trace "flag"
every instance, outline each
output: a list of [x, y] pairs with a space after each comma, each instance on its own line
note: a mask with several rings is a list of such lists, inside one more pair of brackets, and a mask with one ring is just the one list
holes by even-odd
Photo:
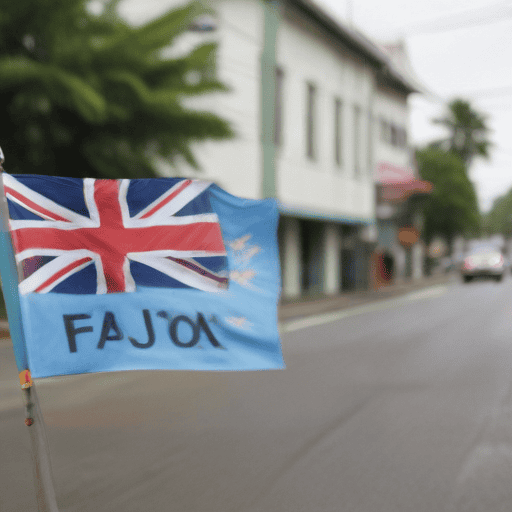
[[276, 236], [278, 216], [275, 201], [242, 199], [231, 195], [209, 182], [177, 178], [122, 180], [100, 180], [3, 174], [4, 190], [8, 205], [10, 230], [17, 263], [20, 269], [19, 295], [27, 361], [32, 377], [136, 369], [253, 370], [284, 367], [277, 326], [277, 305], [280, 289], [280, 275]]

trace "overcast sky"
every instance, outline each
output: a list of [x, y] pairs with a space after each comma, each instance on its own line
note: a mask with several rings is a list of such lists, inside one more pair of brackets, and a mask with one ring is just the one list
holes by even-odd
[[[477, 188], [481, 208], [487, 210], [491, 207], [493, 199], [512, 189], [512, 1], [480, 0], [357, 0], [314, 0], [342, 22], [352, 24], [376, 42], [383, 42], [401, 39], [405, 41], [412, 66], [417, 76], [426, 87], [446, 101], [455, 96], [464, 97], [471, 101], [476, 109], [488, 115], [488, 123], [492, 130], [491, 138], [494, 144], [489, 161], [476, 161], [471, 170], [470, 175]], [[442, 135], [438, 128], [431, 124], [430, 119], [441, 114], [443, 110], [443, 103], [413, 95], [410, 100], [411, 108], [411, 137], [413, 143], [420, 144]]]

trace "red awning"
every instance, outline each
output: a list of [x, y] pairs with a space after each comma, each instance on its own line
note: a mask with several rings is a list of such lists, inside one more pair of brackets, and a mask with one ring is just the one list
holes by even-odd
[[430, 182], [417, 179], [414, 175], [412, 169], [398, 167], [388, 163], [384, 162], [378, 165], [377, 170], [376, 181], [380, 186], [380, 199], [386, 201], [402, 201], [415, 194], [423, 194], [431, 192], [433, 186]]
[[415, 180], [414, 172], [412, 168], [402, 167], [396, 166], [387, 162], [382, 162], [378, 164], [375, 177], [376, 182], [380, 184], [401, 183], [407, 182]]
[[427, 181], [416, 180], [406, 183], [400, 183], [381, 185], [380, 198], [385, 201], [399, 201], [404, 200], [415, 194], [423, 194], [431, 192], [433, 185]]

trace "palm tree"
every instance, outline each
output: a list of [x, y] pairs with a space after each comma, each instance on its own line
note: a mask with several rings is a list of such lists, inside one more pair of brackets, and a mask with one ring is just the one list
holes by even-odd
[[165, 52], [204, 10], [198, 2], [173, 10], [146, 24], [135, 27], [129, 25], [116, 14], [117, 0], [107, 0], [102, 14], [94, 14], [88, 6], [89, 0], [3, 0], [0, 18], [0, 101], [3, 117], [0, 123], [0, 143], [5, 152], [8, 172], [97, 177], [140, 177], [157, 175], [157, 160], [162, 158], [171, 163], [183, 159], [198, 167], [191, 148], [193, 142], [208, 139], [220, 139], [232, 136], [230, 124], [215, 115], [185, 107], [183, 99], [197, 95], [227, 90], [216, 78], [214, 69], [216, 45], [212, 43], [200, 44], [184, 55], [168, 59]]
[[488, 139], [489, 129], [486, 123], [486, 116], [475, 111], [472, 107], [469, 102], [461, 99], [455, 99], [448, 104], [448, 112], [444, 117], [432, 120], [434, 123], [439, 124], [447, 128], [450, 136], [446, 139], [438, 141], [433, 145], [457, 154], [465, 164], [467, 169], [471, 163], [474, 157], [480, 157], [489, 158], [489, 150], [491, 143]]

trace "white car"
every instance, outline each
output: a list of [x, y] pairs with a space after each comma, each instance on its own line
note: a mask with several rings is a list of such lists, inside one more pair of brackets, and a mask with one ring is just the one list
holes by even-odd
[[505, 271], [505, 260], [501, 251], [494, 248], [486, 247], [479, 247], [467, 254], [463, 261], [461, 268], [461, 275], [465, 283], [469, 282], [475, 278], [486, 278], [493, 279], [497, 281], [501, 281]]

